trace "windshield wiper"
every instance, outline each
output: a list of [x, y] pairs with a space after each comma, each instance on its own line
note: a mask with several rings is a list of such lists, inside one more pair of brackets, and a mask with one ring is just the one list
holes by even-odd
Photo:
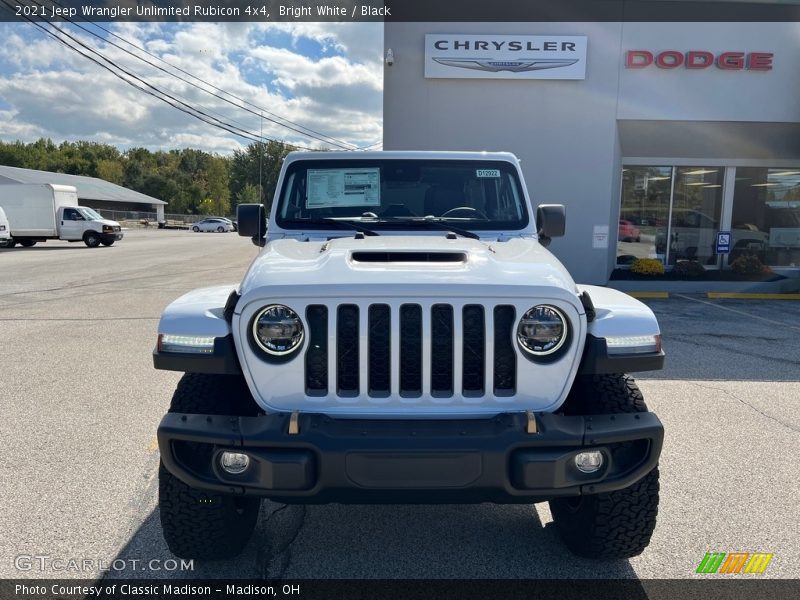
[[475, 239], [480, 239], [480, 236], [468, 230], [453, 226], [446, 220], [434, 217], [418, 218], [390, 218], [386, 217], [374, 222], [398, 223], [406, 225], [411, 225], [417, 227], [425, 227], [438, 229], [451, 232], [466, 238]]
[[380, 234], [358, 222], [346, 219], [322, 218], [315, 218], [313, 219], [295, 219], [284, 221], [285, 223], [295, 225], [332, 225], [341, 228], [349, 228], [363, 233], [368, 236], [379, 236]]

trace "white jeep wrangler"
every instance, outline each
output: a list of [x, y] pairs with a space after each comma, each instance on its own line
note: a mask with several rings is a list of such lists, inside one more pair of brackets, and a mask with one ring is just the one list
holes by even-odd
[[658, 461], [663, 439], [663, 425], [647, 408], [629, 372], [661, 369], [664, 360], [658, 323], [648, 306], [608, 288], [576, 284], [561, 263], [545, 248], [552, 237], [564, 235], [564, 206], [540, 205], [534, 215], [517, 158], [509, 153], [412, 152], [290, 153], [282, 167], [268, 226], [264, 205], [239, 205], [238, 231], [263, 248], [240, 284], [196, 290], [176, 300], [162, 313], [154, 367], [185, 372], [157, 432], [160, 450], [160, 514], [165, 538], [174, 555], [211, 560], [235, 555], [244, 548], [256, 523], [261, 497], [285, 503], [549, 503], [555, 523], [568, 548], [579, 555], [601, 558], [631, 557], [645, 550], [655, 526], [658, 501]]

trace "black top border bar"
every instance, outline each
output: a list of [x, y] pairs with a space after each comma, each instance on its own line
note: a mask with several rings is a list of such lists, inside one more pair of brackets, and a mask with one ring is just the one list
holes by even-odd
[[24, 21], [28, 19], [53, 22], [84, 21], [108, 22], [121, 21], [184, 22], [501, 22], [781, 22], [800, 21], [800, 0], [756, 2], [685, 0], [491, 0], [334, 0], [1, 0], [0, 5], [0, 21]]

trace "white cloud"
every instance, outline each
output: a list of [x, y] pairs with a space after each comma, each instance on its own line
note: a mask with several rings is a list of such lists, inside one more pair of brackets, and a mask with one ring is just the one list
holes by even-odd
[[[194, 23], [178, 25], [151, 23], [119, 23], [103, 25], [126, 39], [219, 88], [295, 122], [353, 144], [366, 145], [381, 139], [382, 24], [312, 23]], [[93, 139], [123, 146], [170, 147], [195, 147], [226, 154], [248, 141], [207, 125], [131, 87], [108, 72], [24, 24], [0, 24], [5, 49], [0, 64], [0, 140], [31, 140], [43, 135], [55, 139]], [[69, 29], [72, 34], [117, 63], [192, 106], [257, 135], [262, 124], [259, 117], [235, 107], [134, 58], [122, 50], [86, 34]], [[321, 144], [264, 120], [264, 135], [313, 148]], [[302, 42], [312, 41], [322, 48], [322, 55], [304, 55], [298, 48], [310, 46]], [[121, 41], [112, 37], [110, 41], [135, 52]], [[150, 57], [145, 57], [165, 69], [172, 69]], [[290, 41], [281, 48], [275, 38]]]

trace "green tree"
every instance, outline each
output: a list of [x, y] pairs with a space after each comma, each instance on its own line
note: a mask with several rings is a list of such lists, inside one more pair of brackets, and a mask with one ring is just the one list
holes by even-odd
[[240, 193], [247, 184], [255, 186], [258, 190], [260, 182], [262, 191], [260, 199], [269, 208], [274, 194], [281, 167], [286, 156], [294, 147], [283, 142], [271, 141], [265, 144], [261, 143], [254, 143], [249, 145], [243, 150], [236, 150], [231, 160], [230, 173], [230, 187], [233, 198], [238, 199]]
[[236, 205], [252, 203], [257, 203], [259, 199], [259, 191], [257, 186], [248, 183], [238, 192], [235, 199]]
[[102, 159], [98, 161], [96, 168], [96, 176], [101, 179], [120, 185], [123, 185], [125, 176], [125, 170], [122, 161], [110, 159]]
[[231, 209], [228, 164], [226, 160], [217, 156], [210, 156], [204, 173], [205, 177], [206, 190], [209, 197], [215, 202], [216, 212], [219, 216], [224, 216], [230, 213]]

